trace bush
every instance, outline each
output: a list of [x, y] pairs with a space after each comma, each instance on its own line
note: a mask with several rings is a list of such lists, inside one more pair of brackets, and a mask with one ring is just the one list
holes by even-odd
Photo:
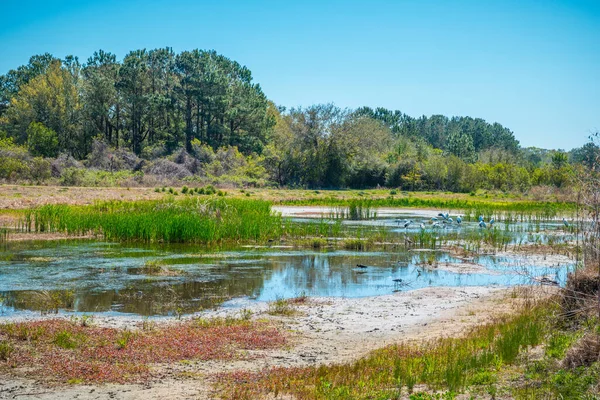
[[49, 160], [39, 157], [35, 157], [30, 163], [30, 173], [31, 179], [36, 180], [34, 181], [41, 182], [46, 180], [51, 177], [51, 164]]
[[192, 140], [192, 151], [196, 159], [203, 165], [209, 164], [214, 161], [215, 157], [215, 153], [211, 147], [201, 142], [197, 139]]
[[82, 186], [85, 173], [85, 169], [76, 168], [67, 168], [63, 170], [60, 179], [60, 184], [66, 186]]
[[165, 144], [161, 142], [153, 145], [144, 147], [142, 151], [142, 158], [148, 160], [155, 160], [164, 157], [169, 153]]
[[22, 147], [15, 145], [11, 139], [0, 139], [0, 179], [13, 180], [27, 178], [29, 177], [30, 171], [28, 164], [30, 158], [26, 150]]
[[59, 155], [56, 159], [51, 162], [51, 173], [53, 177], [61, 177], [64, 170], [70, 168], [80, 169], [84, 167], [80, 162], [76, 160], [70, 155], [64, 153]]
[[145, 169], [145, 173], [159, 176], [164, 178], [177, 179], [182, 179], [193, 174], [182, 165], [176, 163], [165, 159], [160, 159], [150, 165]]
[[183, 148], [178, 151], [174, 153], [172, 158], [174, 162], [183, 166], [189, 171], [194, 174], [200, 171], [200, 162], [193, 157]]
[[132, 170], [137, 169], [141, 162], [141, 160], [133, 153], [120, 149], [116, 150], [112, 149], [104, 142], [102, 140], [94, 139], [92, 146], [92, 150], [88, 156], [87, 163], [87, 167], [108, 171]]
[[54, 157], [58, 154], [59, 145], [57, 133], [43, 124], [39, 122], [32, 122], [27, 129], [27, 146], [30, 153], [35, 156]]

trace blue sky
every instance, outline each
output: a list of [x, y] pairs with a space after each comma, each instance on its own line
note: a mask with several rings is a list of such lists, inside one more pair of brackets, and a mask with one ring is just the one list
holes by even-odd
[[583, 145], [592, 131], [600, 130], [600, 1], [555, 1], [551, 0], [491, 1], [311, 1], [78, 1], [3, 1], [0, 19], [0, 74], [27, 62], [31, 55], [46, 52], [62, 57], [71, 53], [84, 61], [99, 48], [115, 53], [120, 59], [132, 49], [171, 46], [176, 51], [196, 48], [213, 49], [247, 66], [270, 99], [286, 107], [332, 102], [341, 107], [378, 106], [400, 110], [412, 116], [438, 114], [467, 115], [501, 123], [513, 130], [523, 146], [567, 149]]

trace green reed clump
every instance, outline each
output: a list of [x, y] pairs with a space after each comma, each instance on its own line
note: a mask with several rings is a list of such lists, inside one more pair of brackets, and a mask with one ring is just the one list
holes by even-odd
[[188, 198], [184, 200], [161, 200], [132, 202], [116, 201], [99, 202], [90, 206], [47, 205], [29, 211], [24, 218], [34, 222], [34, 232], [63, 232], [69, 234], [101, 234], [108, 240], [154, 242], [215, 242], [225, 240], [260, 240], [282, 234], [282, 218], [272, 212], [269, 202], [258, 200]]
[[371, 200], [366, 200], [361, 199], [357, 200], [351, 200], [347, 206], [343, 206], [337, 207], [331, 214], [331, 218], [336, 219], [363, 220], [371, 219], [376, 218], [377, 214], [376, 211], [371, 204]]
[[225, 375], [221, 377], [223, 398], [252, 399], [270, 393], [282, 394], [287, 393], [296, 398], [327, 399], [334, 398], [400, 398], [403, 392], [411, 392], [416, 385], [423, 384], [434, 390], [462, 391], [481, 371], [498, 368], [502, 365], [514, 363], [521, 351], [540, 344], [548, 329], [544, 314], [548, 307], [544, 305], [527, 309], [515, 317], [507, 317], [486, 325], [478, 327], [462, 338], [444, 338], [420, 345], [408, 343], [390, 346], [376, 351], [354, 363], [302, 368], [281, 368], [255, 373]]

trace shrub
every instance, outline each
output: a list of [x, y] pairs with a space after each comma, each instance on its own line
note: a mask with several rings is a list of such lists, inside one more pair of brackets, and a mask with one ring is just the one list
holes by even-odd
[[92, 145], [92, 150], [88, 156], [86, 165], [90, 168], [98, 169], [106, 171], [134, 170], [138, 168], [142, 161], [133, 153], [120, 149], [116, 150], [111, 148], [103, 141], [98, 139], [94, 139]]
[[142, 151], [142, 158], [149, 160], [155, 160], [159, 158], [164, 157], [168, 154], [167, 146], [162, 142], [156, 144], [144, 147]]
[[587, 367], [600, 360], [600, 336], [596, 333], [589, 333], [582, 338], [571, 348], [567, 352], [562, 364], [563, 367], [568, 368], [575, 369], [579, 367]]
[[24, 161], [17, 158], [2, 156], [0, 159], [0, 178], [10, 180], [14, 180], [26, 177], [30, 174], [30, 169]]
[[70, 155], [64, 153], [59, 155], [56, 159], [51, 162], [51, 173], [53, 177], [60, 177], [65, 169], [70, 168], [74, 168], [79, 169], [84, 168], [82, 164], [76, 160]]
[[184, 166], [187, 170], [193, 174], [199, 172], [200, 168], [200, 162], [193, 157], [183, 148], [173, 154], [173, 161], [178, 164]]
[[212, 148], [208, 145], [204, 144], [197, 139], [192, 140], [192, 151], [196, 158], [202, 165], [209, 164], [215, 160], [215, 154]]
[[57, 133], [43, 124], [39, 122], [32, 122], [27, 129], [27, 146], [30, 153], [35, 156], [56, 157], [59, 148], [58, 137]]
[[39, 182], [45, 181], [51, 177], [51, 164], [49, 160], [44, 159], [40, 157], [35, 157], [30, 163], [30, 174], [32, 179]]
[[193, 174], [182, 165], [176, 163], [165, 159], [161, 159], [156, 161], [146, 168], [144, 172], [148, 174], [156, 175], [164, 178], [177, 179], [182, 179]]
[[68, 186], [81, 186], [83, 182], [85, 173], [85, 169], [75, 168], [65, 168], [62, 172], [60, 179], [61, 185]]
[[27, 163], [30, 158], [26, 150], [22, 147], [15, 145], [11, 139], [0, 139], [0, 179], [14, 180], [21, 178], [26, 178], [29, 176], [30, 170]]

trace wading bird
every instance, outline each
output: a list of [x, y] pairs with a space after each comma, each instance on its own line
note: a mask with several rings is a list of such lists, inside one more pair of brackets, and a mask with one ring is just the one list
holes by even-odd
[[459, 225], [460, 224], [462, 223], [462, 218], [459, 216], [457, 216], [456, 221]]
[[482, 219], [479, 223], [479, 227], [482, 228], [486, 228], [487, 226], [486, 224]]

